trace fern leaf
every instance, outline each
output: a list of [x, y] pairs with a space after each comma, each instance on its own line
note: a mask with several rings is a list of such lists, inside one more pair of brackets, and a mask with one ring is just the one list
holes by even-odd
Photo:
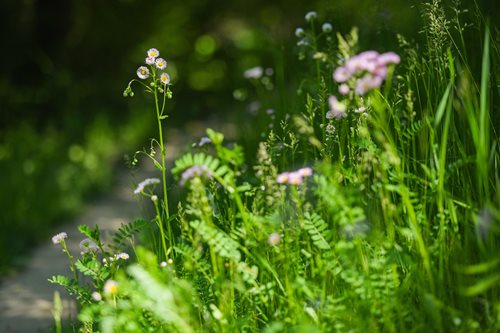
[[307, 211], [304, 215], [304, 227], [309, 234], [312, 240], [314, 245], [320, 249], [325, 250], [330, 250], [331, 248], [327, 240], [328, 236], [328, 226], [324, 220], [318, 215], [316, 213], [310, 214]]

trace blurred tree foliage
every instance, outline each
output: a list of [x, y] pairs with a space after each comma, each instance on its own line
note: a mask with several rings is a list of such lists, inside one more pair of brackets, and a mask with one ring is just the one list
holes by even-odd
[[[39, 126], [52, 122], [74, 130], [81, 128], [81, 124], [103, 110], [120, 120], [127, 108], [120, 94], [127, 80], [135, 74], [135, 70], [148, 47], [157, 47], [172, 65], [172, 74], [180, 73], [181, 80], [175, 80], [176, 104], [174, 115], [181, 114], [185, 117], [202, 117], [208, 113], [225, 111], [233, 89], [242, 78], [242, 70], [255, 65], [272, 66], [277, 57], [284, 57], [287, 65], [294, 66], [293, 35], [294, 27], [305, 24], [303, 16], [309, 10], [317, 10], [321, 20], [326, 18], [333, 23], [335, 31], [346, 32], [354, 25], [360, 28], [360, 40], [369, 41], [367, 46], [385, 49], [394, 46], [396, 33], [403, 34], [410, 39], [419, 38], [420, 17], [418, 8], [422, 1], [380, 0], [340, 1], [310, 0], [278, 0], [270, 2], [262, 0], [208, 1], [189, 0], [181, 1], [156, 1], [122, 0], [109, 1], [53, 0], [7, 0], [0, 3], [0, 29], [3, 51], [0, 55], [0, 67], [2, 74], [0, 81], [0, 127], [5, 128], [27, 120]], [[487, 13], [498, 13], [497, 1], [485, 0], [478, 3]], [[281, 42], [287, 53], [277, 51], [275, 41]]]

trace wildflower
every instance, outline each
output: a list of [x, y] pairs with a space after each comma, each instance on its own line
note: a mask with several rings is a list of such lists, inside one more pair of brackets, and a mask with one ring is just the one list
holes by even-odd
[[281, 184], [299, 185], [303, 183], [303, 177], [308, 177], [312, 175], [312, 169], [308, 167], [306, 167], [293, 172], [285, 172], [278, 175], [276, 181]]
[[152, 201], [155, 202], [158, 200], [158, 196], [156, 195], [152, 195], [151, 198]]
[[150, 57], [154, 59], [155, 58], [159, 56], [160, 55], [158, 50], [156, 48], [152, 48], [147, 51], [148, 58], [149, 57]]
[[289, 173], [289, 177], [288, 184], [293, 185], [300, 185], [304, 182], [303, 181], [302, 175], [297, 172], [291, 172], [293, 173]]
[[336, 131], [335, 125], [334, 127], [332, 124], [328, 124], [326, 127], [326, 129], [325, 129], [328, 134], [334, 134]]
[[148, 178], [138, 184], [137, 188], [134, 190], [134, 194], [138, 194], [144, 191], [145, 187], [148, 186], [161, 183], [160, 182], [160, 180], [156, 178]]
[[355, 109], [354, 112], [357, 113], [362, 113], [366, 111], [366, 107], [362, 106], [360, 107]]
[[275, 109], [270, 109], [272, 108], [266, 110], [266, 114], [271, 115], [273, 115], [275, 111], [273, 110]]
[[299, 27], [297, 29], [296, 27], [295, 33], [296, 37], [300, 38], [304, 36], [305, 36], [305, 32], [303, 28]]
[[333, 77], [335, 81], [340, 83], [345, 82], [352, 76], [351, 72], [345, 67], [339, 67], [334, 71], [333, 76]]
[[268, 244], [272, 246], [278, 246], [281, 240], [281, 236], [280, 235], [276, 233], [271, 233], [268, 239]]
[[167, 262], [163, 261], [160, 263], [160, 267], [166, 267], [167, 266]]
[[104, 292], [107, 294], [117, 294], [118, 290], [118, 283], [114, 280], [110, 280], [107, 280], [103, 288]]
[[137, 70], [137, 76], [141, 79], [147, 79], [149, 76], [149, 70], [148, 68], [144, 66], [140, 66]]
[[91, 294], [91, 295], [94, 300], [98, 302], [102, 300], [102, 296], [99, 292], [95, 291]]
[[342, 95], [346, 95], [348, 94], [350, 90], [348, 85], [346, 84], [341, 84], [338, 89], [340, 94]]
[[169, 258], [167, 262], [169, 263], [167, 264], [173, 264], [173, 259]]
[[385, 66], [389, 64], [399, 64], [400, 62], [400, 56], [393, 52], [388, 52], [381, 54], [377, 59], [377, 61], [378, 65]]
[[287, 172], [280, 174], [277, 176], [277, 182], [281, 184], [286, 183], [288, 182], [289, 178], [289, 173]]
[[381, 85], [383, 80], [381, 77], [377, 76], [366, 75], [358, 80], [356, 84], [356, 93], [362, 96], [366, 94], [369, 91], [373, 89], [377, 88]]
[[296, 172], [302, 176], [311, 176], [312, 174], [312, 169], [309, 167], [304, 167], [306, 168], [302, 168], [296, 171]]
[[317, 17], [317, 13], [315, 11], [311, 11], [307, 13], [306, 12], [305, 19], [305, 20], [309, 22], [315, 20]]
[[145, 59], [145, 63], [148, 65], [153, 65], [155, 62], [155, 58], [153, 57], [149, 57], [149, 56]]
[[183, 185], [190, 179], [194, 178], [195, 177], [200, 177], [204, 175], [210, 178], [212, 177], [212, 174], [210, 170], [207, 166], [203, 165], [195, 165], [187, 169], [182, 173], [181, 178], [180, 184]]
[[274, 72], [273, 68], [266, 68], [265, 73], [267, 76], [271, 76], [275, 73]]
[[[398, 64], [400, 61], [400, 57], [393, 52], [388, 52], [381, 54], [375, 51], [371, 50], [369, 51], [365, 51], [348, 59], [343, 66], [336, 68], [333, 74], [334, 80], [340, 83], [345, 82], [355, 76], [362, 76], [356, 80], [355, 90], [357, 94], [362, 96], [369, 91], [380, 87], [383, 81], [387, 76], [388, 71], [387, 66], [393, 64]], [[339, 92], [343, 95], [343, 91], [341, 91], [339, 86]], [[341, 88], [346, 92], [345, 88]]]
[[160, 69], [161, 70], [165, 69], [167, 66], [167, 62], [162, 58], [158, 58], [155, 60], [155, 64], [156, 68]]
[[326, 115], [327, 119], [334, 119], [332, 118], [338, 119], [342, 118], [346, 116], [347, 116], [346, 109], [346, 105], [343, 103], [338, 101], [336, 97], [334, 96], [330, 96], [328, 101], [329, 103], [330, 110], [328, 111]]
[[122, 260], [127, 260], [129, 259], [129, 255], [127, 253], [123, 252], [122, 253], [116, 254], [114, 257], [115, 260], [121, 259]]
[[66, 232], [61, 232], [52, 237], [52, 240], [53, 244], [57, 244], [61, 243], [68, 237]]
[[162, 84], [166, 85], [170, 83], [170, 76], [166, 73], [162, 73], [160, 76], [160, 80]]
[[332, 23], [327, 22], [322, 25], [322, 31], [326, 33], [328, 33], [332, 31], [333, 29], [332, 25], [330, 24]]
[[263, 68], [258, 66], [249, 69], [244, 72], [244, 77], [248, 79], [258, 79], [262, 77], [263, 73]]
[[198, 145], [200, 147], [206, 145], [204, 144], [208, 144], [212, 142], [212, 140], [210, 138], [206, 137], [202, 137], [199, 142]]
[[94, 252], [98, 251], [98, 247], [96, 243], [92, 240], [90, 238], [86, 238], [82, 240], [79, 245], [82, 252]]

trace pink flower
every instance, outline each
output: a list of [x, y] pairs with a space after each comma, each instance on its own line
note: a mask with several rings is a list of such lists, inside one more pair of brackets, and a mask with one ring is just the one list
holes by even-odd
[[287, 172], [283, 173], [282, 173], [277, 176], [277, 182], [281, 184], [286, 183], [288, 182], [289, 178], [289, 173]]
[[286, 172], [279, 174], [277, 178], [277, 182], [281, 184], [298, 185], [302, 184], [303, 182], [303, 178], [311, 176], [313, 172], [311, 168], [307, 167], [305, 167], [292, 172]]
[[280, 235], [276, 233], [272, 233], [269, 237], [268, 240], [268, 244], [272, 246], [278, 246], [281, 240], [281, 236]]
[[388, 52], [381, 54], [377, 59], [377, 63], [382, 66], [385, 66], [389, 64], [399, 64], [400, 62], [400, 56], [393, 52]]
[[381, 86], [383, 80], [381, 77], [377, 76], [366, 75], [358, 80], [356, 84], [356, 93], [362, 96], [366, 94], [369, 91], [373, 89], [378, 88]]
[[348, 94], [350, 90], [348, 85], [346, 84], [341, 84], [338, 89], [340, 94], [342, 95], [346, 95]]
[[337, 96], [330, 96], [328, 101], [329, 103], [330, 110], [327, 112], [326, 116], [329, 120], [334, 118], [338, 119], [342, 118], [346, 116], [346, 105], [343, 103], [338, 101], [336, 97]]
[[306, 168], [302, 168], [298, 170], [297, 169], [297, 173], [301, 175], [302, 176], [311, 176], [312, 174], [312, 169], [309, 167], [304, 167]]
[[343, 66], [336, 68], [336, 69], [333, 74], [333, 77], [335, 81], [340, 83], [345, 82], [350, 78], [351, 78], [352, 74], [346, 67], [342, 67]]

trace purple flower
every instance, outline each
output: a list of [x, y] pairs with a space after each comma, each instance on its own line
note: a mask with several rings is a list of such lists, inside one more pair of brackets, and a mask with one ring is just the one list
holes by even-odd
[[138, 194], [144, 191], [144, 189], [148, 186], [154, 185], [160, 183], [160, 179], [156, 178], [148, 178], [143, 181], [139, 183], [134, 191], [134, 194]]
[[[356, 77], [355, 90], [358, 95], [364, 95], [369, 91], [380, 87], [384, 79], [386, 79], [388, 70], [386, 66], [393, 64], [397, 64], [400, 62], [400, 58], [395, 52], [388, 52], [381, 54], [370, 49], [352, 57], [345, 62], [344, 66], [339, 67], [333, 72], [333, 77], [336, 82], [341, 83], [348, 81], [351, 77]], [[349, 85], [341, 85], [339, 88], [339, 93], [343, 95], [348, 94], [349, 90]], [[329, 113], [329, 119], [336, 117], [333, 115], [338, 113], [339, 110], [334, 110], [333, 107], [331, 111], [338, 111]]]
[[195, 177], [207, 176], [208, 178], [212, 178], [212, 173], [209, 168], [205, 165], [195, 165], [187, 169], [182, 173], [181, 178], [180, 184], [183, 185], [189, 180]]
[[346, 67], [342, 67], [342, 66], [336, 69], [333, 74], [333, 77], [335, 81], [340, 83], [345, 82], [349, 79], [351, 78], [352, 74]]
[[383, 80], [381, 77], [377, 76], [366, 75], [358, 80], [356, 84], [356, 92], [357, 94], [362, 96], [366, 94], [369, 91], [373, 89], [378, 88], [381, 86]]
[[400, 62], [400, 56], [393, 52], [388, 52], [381, 54], [377, 59], [377, 63], [382, 66], [385, 66], [389, 64], [399, 64]]

